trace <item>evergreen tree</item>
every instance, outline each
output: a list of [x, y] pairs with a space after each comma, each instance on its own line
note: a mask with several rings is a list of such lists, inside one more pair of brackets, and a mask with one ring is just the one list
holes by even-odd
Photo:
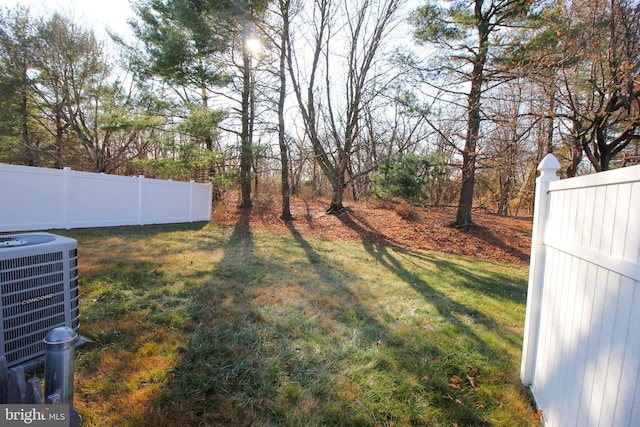
[[532, 2], [528, 0], [509, 0], [498, 2], [489, 2], [483, 0], [444, 2], [431, 1], [419, 8], [410, 20], [415, 28], [415, 36], [418, 41], [428, 46], [437, 48], [442, 55], [439, 70], [452, 74], [461, 85], [467, 85], [466, 102], [467, 127], [463, 147], [460, 151], [462, 158], [462, 168], [461, 187], [456, 218], [453, 225], [465, 231], [473, 229], [472, 212], [476, 167], [482, 117], [482, 99], [488, 83], [495, 82], [498, 75], [492, 66], [495, 62], [495, 58], [504, 51], [503, 37], [500, 33], [525, 20], [531, 10]]

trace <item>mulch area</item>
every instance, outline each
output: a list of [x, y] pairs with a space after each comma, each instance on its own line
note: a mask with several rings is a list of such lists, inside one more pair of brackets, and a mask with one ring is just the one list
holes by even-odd
[[419, 208], [402, 203], [398, 204], [362, 202], [345, 202], [346, 212], [337, 215], [324, 213], [329, 204], [328, 200], [320, 199], [305, 200], [295, 198], [291, 200], [291, 212], [295, 218], [292, 222], [280, 219], [280, 198], [275, 197], [258, 201], [253, 208], [241, 210], [232, 201], [220, 202], [213, 209], [212, 220], [219, 225], [233, 227], [248, 227], [282, 233], [298, 232], [303, 236], [310, 236], [339, 241], [358, 242], [375, 245], [391, 245], [407, 249], [431, 250], [474, 257], [503, 263], [528, 264], [530, 251], [532, 218], [503, 217], [480, 210], [474, 211], [473, 218], [478, 227], [473, 232], [463, 232], [448, 225], [455, 219], [455, 207]]

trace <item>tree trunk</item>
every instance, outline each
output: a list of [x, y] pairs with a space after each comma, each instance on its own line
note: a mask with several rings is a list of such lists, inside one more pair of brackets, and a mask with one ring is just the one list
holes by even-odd
[[286, 145], [281, 142], [280, 147], [281, 153], [280, 151], [282, 167], [281, 176], [281, 183], [282, 211], [280, 218], [284, 220], [289, 220], [293, 219], [290, 209], [290, 197], [291, 191], [289, 183], [289, 164], [287, 152]]
[[65, 127], [64, 120], [63, 116], [61, 112], [62, 107], [59, 103], [55, 107], [55, 111], [54, 113], [56, 122], [55, 126], [56, 130], [56, 137], [55, 152], [54, 167], [57, 169], [63, 169], [63, 152], [64, 140], [63, 142]]
[[484, 81], [484, 67], [486, 62], [490, 29], [488, 18], [482, 15], [482, 1], [476, 0], [475, 5], [475, 15], [478, 34], [478, 49], [472, 62], [473, 66], [471, 77], [471, 86], [468, 98], [468, 125], [463, 154], [462, 177], [460, 197], [454, 226], [464, 231], [472, 231], [475, 227], [472, 218], [472, 210], [475, 180], [476, 159], [477, 155], [476, 151], [480, 128], [481, 116], [481, 107], [482, 85]]
[[583, 154], [583, 142], [580, 140], [584, 138], [580, 136], [582, 132], [580, 124], [578, 121], [574, 120], [572, 123], [572, 137], [569, 148], [570, 152], [570, 161], [565, 171], [566, 177], [575, 177], [577, 173], [577, 169], [579, 165], [582, 160]]
[[251, 193], [252, 144], [250, 134], [250, 115], [251, 81], [250, 75], [251, 69], [250, 52], [247, 50], [246, 43], [249, 31], [249, 21], [245, 19], [243, 23], [243, 28], [242, 39], [243, 45], [242, 49], [243, 67], [242, 108], [242, 119], [241, 139], [240, 180], [242, 200], [240, 206], [242, 208], [252, 208]]
[[470, 231], [474, 228], [474, 224], [472, 220], [472, 210], [475, 180], [475, 154], [470, 154], [466, 149], [463, 155], [462, 180], [459, 201], [457, 211], [456, 220], [454, 226], [464, 231]]
[[285, 129], [284, 112], [286, 96], [286, 44], [289, 37], [289, 16], [288, 14], [290, 2], [288, 0], [281, 3], [281, 8], [283, 23], [280, 45], [279, 72], [280, 83], [278, 105], [278, 134], [281, 163], [281, 186], [282, 210], [280, 218], [284, 220], [289, 220], [293, 219], [290, 209], [290, 194], [291, 192], [289, 182], [289, 164], [288, 149], [286, 140]]
[[344, 185], [344, 177], [335, 177], [335, 180], [331, 180], [332, 186], [332, 196], [330, 206], [325, 212], [329, 214], [338, 214], [342, 213], [346, 210], [343, 205]]
[[478, 141], [481, 117], [480, 116], [480, 103], [483, 79], [483, 71], [486, 56], [480, 56], [474, 64], [471, 89], [469, 95], [469, 105], [467, 134], [465, 142], [465, 146], [462, 154], [463, 158], [461, 189], [456, 218], [454, 226], [464, 231], [470, 231], [474, 228], [474, 224], [472, 220], [472, 210], [475, 181], [476, 157], [477, 141]]
[[35, 151], [31, 139], [31, 135], [29, 125], [29, 98], [27, 90], [27, 86], [28, 78], [26, 68], [23, 75], [23, 81], [20, 90], [21, 94], [20, 115], [20, 119], [21, 141], [23, 145], [27, 159], [27, 166], [39, 166], [39, 160], [38, 162], [39, 152]]

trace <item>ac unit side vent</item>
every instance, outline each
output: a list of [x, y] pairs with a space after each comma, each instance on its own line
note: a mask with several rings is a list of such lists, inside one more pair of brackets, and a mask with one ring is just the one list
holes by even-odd
[[78, 332], [79, 324], [78, 271], [77, 246], [76, 240], [45, 233], [0, 236], [0, 313], [2, 317], [0, 321], [0, 356], [5, 356], [10, 367], [42, 355], [44, 351], [43, 339], [54, 327], [67, 326]]

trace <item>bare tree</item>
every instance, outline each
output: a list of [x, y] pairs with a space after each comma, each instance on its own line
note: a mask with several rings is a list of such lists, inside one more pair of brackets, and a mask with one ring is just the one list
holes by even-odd
[[[290, 42], [287, 56], [292, 85], [301, 112], [302, 118], [318, 164], [333, 189], [328, 213], [338, 213], [344, 210], [343, 197], [352, 156], [357, 147], [357, 142], [361, 136], [362, 112], [365, 105], [373, 101], [378, 94], [381, 76], [384, 72], [381, 67], [381, 48], [385, 33], [392, 28], [401, 0], [357, 1], [315, 0], [312, 5], [308, 25], [312, 25], [312, 39], [308, 41], [312, 51], [308, 63], [308, 69], [304, 70], [305, 62], [294, 50], [294, 44]], [[393, 78], [387, 74], [386, 79]]]
[[293, 219], [290, 206], [291, 189], [289, 171], [290, 166], [288, 141], [286, 133], [285, 116], [285, 108], [287, 96], [287, 54], [288, 50], [287, 46], [290, 41], [290, 15], [295, 2], [291, 0], [278, 0], [278, 14], [281, 24], [278, 43], [278, 63], [279, 85], [277, 108], [278, 112], [278, 141], [280, 153], [281, 167], [281, 218], [285, 220]]
[[486, 115], [485, 133], [488, 141], [481, 152], [479, 162], [482, 168], [479, 172], [482, 181], [492, 194], [492, 201], [496, 206], [496, 212], [500, 215], [508, 215], [512, 213], [512, 206], [523, 192], [521, 186], [533, 184], [526, 179], [530, 165], [537, 166], [537, 155], [536, 132], [540, 130], [538, 122], [542, 120], [540, 112], [540, 101], [544, 102], [544, 94], [527, 79], [521, 78], [499, 86], [486, 93], [484, 110]]

